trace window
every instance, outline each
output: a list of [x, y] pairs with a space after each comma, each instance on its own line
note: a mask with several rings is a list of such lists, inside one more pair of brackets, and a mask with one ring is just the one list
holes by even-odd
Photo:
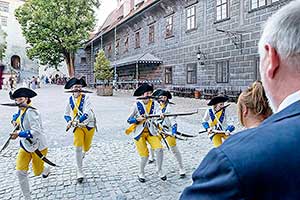
[[111, 56], [112, 52], [112, 44], [110, 43], [107, 48], [108, 57], [109, 56]]
[[169, 16], [166, 20], [166, 38], [173, 36], [173, 16]]
[[154, 43], [154, 25], [150, 25], [152, 26], [149, 26], [149, 43]]
[[7, 12], [9, 12], [9, 3], [7, 2], [0, 1], [0, 11]]
[[81, 61], [80, 64], [86, 64], [86, 57], [81, 57]]
[[267, 0], [250, 0], [251, 5], [251, 9], [254, 9], [267, 5]]
[[260, 59], [258, 56], [256, 59], [255, 57], [254, 66], [254, 81], [257, 80], [261, 80], [260, 72], [259, 67], [260, 69]]
[[1, 16], [1, 25], [3, 26], [7, 26], [8, 20], [7, 22], [8, 18], [9, 17], [4, 16]]
[[135, 35], [135, 48], [140, 48], [140, 32], [136, 32]]
[[196, 6], [191, 6], [193, 7], [187, 8], [187, 30], [191, 30], [196, 28], [196, 16], [195, 12], [196, 10]]
[[187, 83], [189, 84], [193, 84], [197, 83], [197, 64], [195, 63], [189, 63], [191, 64], [187, 64]]
[[216, 21], [219, 21], [225, 19], [229, 17], [228, 10], [228, 0], [217, 0], [216, 11]]
[[165, 70], [165, 84], [172, 84], [172, 67], [166, 67]]
[[229, 81], [229, 61], [221, 61], [216, 63], [216, 82], [219, 83], [228, 83]]
[[123, 52], [128, 52], [129, 46], [129, 36], [126, 36], [124, 43], [125, 49], [125, 51]]

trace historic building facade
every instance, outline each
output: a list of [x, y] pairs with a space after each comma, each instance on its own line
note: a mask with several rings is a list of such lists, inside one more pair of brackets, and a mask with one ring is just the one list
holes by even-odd
[[19, 7], [24, 4], [24, 0], [0, 0], [0, 21], [1, 27], [7, 35], [6, 40], [7, 44], [7, 48], [5, 53], [5, 57], [2, 62], [6, 67], [6, 73], [10, 74], [13, 73], [20, 72], [21, 76], [29, 77], [35, 74], [38, 74], [38, 63], [29, 59], [26, 54], [26, 49], [28, 46], [24, 37], [23, 38], [21, 27], [17, 20], [15, 16], [15, 10]]
[[159, 87], [163, 87], [171, 89], [175, 87], [203, 89], [235, 90], [237, 91], [243, 89], [255, 80], [259, 79], [259, 58], [257, 45], [260, 37], [260, 31], [263, 24], [271, 14], [290, 1], [276, 0], [157, 0], [139, 1], [128, 0], [119, 5], [109, 16], [99, 31], [85, 46], [85, 51], [80, 54], [77, 73], [81, 73], [86, 76], [89, 83], [94, 83], [93, 72], [93, 64], [95, 60], [95, 56], [99, 49], [103, 49], [116, 72], [116, 79], [121, 87], [134, 87], [137, 82], [150, 82]]

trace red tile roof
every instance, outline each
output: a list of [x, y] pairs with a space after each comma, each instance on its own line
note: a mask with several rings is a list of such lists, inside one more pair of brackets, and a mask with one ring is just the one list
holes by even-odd
[[128, 15], [124, 18], [123, 13], [123, 5], [111, 12], [103, 24], [99, 29], [95, 36], [87, 42], [87, 44], [92, 40], [97, 38], [100, 34], [100, 33], [104, 34], [110, 31], [117, 26], [123, 23], [141, 11], [153, 4], [161, 0], [147, 0], [149, 1], [144, 1], [138, 8], [132, 9]]

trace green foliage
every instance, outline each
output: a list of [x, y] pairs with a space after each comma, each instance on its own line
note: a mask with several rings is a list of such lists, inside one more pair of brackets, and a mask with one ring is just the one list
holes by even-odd
[[95, 19], [93, 6], [99, 6], [99, 0], [26, 0], [24, 4], [16, 10], [15, 14], [22, 28], [23, 33], [30, 47], [26, 50], [30, 59], [39, 59], [42, 64], [48, 64], [56, 67], [61, 61], [66, 60], [67, 64], [69, 65], [72, 58], [77, 50], [88, 37], [89, 35], [89, 31], [93, 30], [95, 23]]
[[103, 50], [99, 51], [96, 58], [94, 70], [95, 72], [95, 77], [97, 80], [101, 80], [105, 82], [105, 83], [109, 83], [112, 80], [113, 76], [113, 69], [111, 68], [109, 60], [107, 59]]
[[4, 56], [5, 58], [5, 53], [7, 46], [7, 44], [6, 40], [7, 34], [3, 31], [1, 27], [0, 28], [0, 60], [2, 63]]

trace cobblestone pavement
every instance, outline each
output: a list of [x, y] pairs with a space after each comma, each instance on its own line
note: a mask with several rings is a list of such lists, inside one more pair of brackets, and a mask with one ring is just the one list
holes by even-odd
[[[84, 159], [84, 170], [86, 178], [81, 185], [76, 182], [75, 150], [72, 146], [72, 132], [66, 133], [63, 115], [64, 109], [67, 102], [68, 94], [63, 93], [63, 86], [46, 86], [37, 90], [38, 96], [33, 99], [33, 106], [38, 108], [42, 116], [43, 124], [48, 140], [49, 148], [48, 158], [62, 167], [51, 168], [51, 175], [46, 179], [39, 177], [34, 177], [31, 171], [29, 175], [31, 192], [33, 199], [105, 199], [127, 200], [132, 199], [162, 200], [178, 199], [182, 190], [192, 182], [191, 177], [192, 173], [197, 167], [202, 159], [212, 147], [210, 140], [205, 134], [198, 135], [200, 127], [200, 120], [204, 114], [204, 110], [194, 116], [181, 117], [177, 120], [180, 131], [191, 134], [197, 134], [196, 137], [187, 141], [178, 141], [178, 146], [182, 154], [187, 175], [184, 179], [179, 179], [177, 164], [172, 154], [165, 148], [164, 153], [164, 170], [168, 176], [168, 181], [160, 181], [155, 172], [155, 164], [149, 164], [146, 168], [146, 183], [137, 182], [137, 174], [139, 162], [139, 157], [136, 152], [133, 140], [123, 133], [127, 126], [126, 121], [132, 105], [135, 99], [127, 92], [117, 92], [113, 97], [100, 97], [95, 94], [90, 95], [92, 99], [97, 117], [99, 131], [95, 134], [92, 147]], [[14, 168], [18, 145], [18, 141], [13, 141], [0, 158], [0, 199], [22, 199]], [[0, 145], [3, 144], [12, 128], [10, 124], [11, 116], [18, 109], [0, 106]], [[207, 102], [203, 100], [176, 97], [172, 100], [176, 105], [175, 112], [192, 111], [205, 106]], [[7, 91], [0, 91], [0, 102], [10, 102]], [[227, 110], [235, 117], [236, 105], [232, 104]], [[231, 121], [236, 123], [237, 118], [232, 116]]]

